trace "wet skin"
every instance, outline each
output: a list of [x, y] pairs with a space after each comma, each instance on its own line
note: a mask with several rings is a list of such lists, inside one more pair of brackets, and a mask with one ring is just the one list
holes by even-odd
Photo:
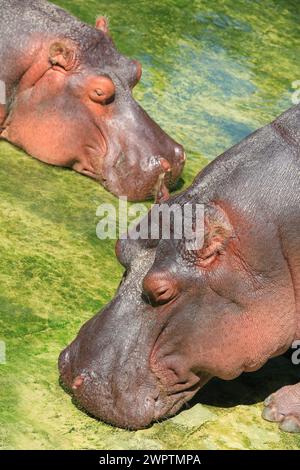
[[154, 197], [163, 198], [168, 197], [168, 189], [174, 187], [183, 169], [185, 156], [182, 146], [178, 144], [161, 129], [133, 99], [132, 90], [141, 78], [142, 68], [140, 63], [122, 56], [116, 49], [110, 36], [105, 18], [99, 17], [95, 29], [81, 22], [63, 10], [43, 0], [31, 0], [25, 3], [20, 0], [1, 0], [0, 37], [0, 57], [1, 63], [0, 78], [6, 85], [6, 105], [0, 103], [0, 137], [22, 148], [31, 155], [48, 164], [69, 167], [100, 182], [115, 195], [127, 196], [129, 200], [143, 200]]
[[[300, 285], [300, 133], [300, 105], [286, 112], [269, 125], [257, 131], [219, 157], [202, 171], [188, 190], [168, 200], [168, 204], [202, 203], [205, 207], [205, 239], [203, 247], [197, 250], [188, 250], [183, 240], [120, 240], [116, 246], [116, 255], [125, 268], [124, 276], [113, 300], [98, 314], [82, 327], [77, 337], [60, 355], [59, 364], [61, 380], [74, 394], [77, 401], [92, 414], [114, 425], [134, 429], [145, 427], [153, 421], [173, 415], [213, 376], [227, 380], [258, 369], [270, 358], [284, 353], [300, 335], [299, 293]], [[278, 421], [283, 430], [295, 432], [300, 430], [300, 384], [283, 389], [267, 400], [263, 415], [266, 419]], [[153, 217], [153, 208], [148, 217]]]

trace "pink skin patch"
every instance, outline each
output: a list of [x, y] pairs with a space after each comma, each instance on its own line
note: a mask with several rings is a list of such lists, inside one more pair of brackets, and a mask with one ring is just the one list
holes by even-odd
[[72, 388], [74, 390], [78, 389], [83, 384], [84, 380], [84, 376], [80, 375], [76, 377], [73, 383]]

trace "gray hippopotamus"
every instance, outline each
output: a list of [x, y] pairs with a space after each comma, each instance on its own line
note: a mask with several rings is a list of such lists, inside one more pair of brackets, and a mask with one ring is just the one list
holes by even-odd
[[156, 194], [166, 197], [169, 188], [174, 186], [183, 168], [185, 157], [183, 148], [168, 136], [146, 113], [132, 97], [132, 89], [139, 81], [143, 72], [139, 62], [125, 58], [117, 51], [110, 36], [105, 18], [98, 17], [95, 28], [83, 23], [60, 8], [43, 0], [0, 0], [0, 85], [6, 89], [5, 98], [0, 100], [0, 137], [20, 147], [36, 158], [47, 163], [71, 168], [100, 182], [115, 195], [127, 196], [131, 200], [144, 200]]
[[[134, 429], [141, 428], [159, 419], [173, 415], [213, 376], [229, 381], [244, 372], [256, 371], [272, 357], [283, 354], [300, 335], [300, 104], [283, 114], [270, 124], [255, 132], [217, 158], [204, 169], [186, 191], [169, 199], [168, 205], [202, 204], [204, 208], [204, 240], [201, 246], [193, 247], [176, 238], [122, 239], [117, 242], [116, 254], [126, 271], [114, 298], [102, 311], [83, 326], [77, 337], [60, 355], [59, 368], [62, 381], [74, 394], [77, 401], [92, 414], [114, 425]], [[282, 430], [300, 432], [300, 383], [280, 389], [266, 400], [263, 415], [266, 419], [279, 422]], [[147, 217], [152, 219], [154, 207]]]

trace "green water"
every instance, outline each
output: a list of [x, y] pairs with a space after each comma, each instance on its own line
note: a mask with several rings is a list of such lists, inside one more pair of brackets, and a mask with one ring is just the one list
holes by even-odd
[[[232, 383], [219, 382], [207, 388], [194, 406], [172, 419], [143, 431], [129, 432], [105, 425], [79, 411], [58, 385], [56, 363], [59, 352], [74, 336], [82, 323], [89, 318], [111, 298], [119, 281], [121, 270], [114, 257], [114, 243], [98, 241], [95, 232], [97, 206], [104, 201], [116, 204], [116, 199], [92, 181], [67, 170], [46, 166], [2, 142], [0, 146], [0, 339], [6, 343], [7, 363], [0, 365], [0, 448], [83, 448], [127, 448], [170, 449], [174, 448], [229, 449], [300, 448], [300, 437], [279, 432], [276, 425], [260, 420], [261, 402], [267, 394], [284, 384], [297, 379], [296, 372], [286, 358], [280, 358], [262, 370], [260, 374], [247, 375]], [[172, 135], [185, 146], [188, 156], [184, 177], [186, 186], [207, 162], [255, 129], [268, 122], [292, 104], [293, 82], [300, 79], [300, 6], [298, 0], [235, 1], [231, 0], [190, 1], [182, 0], [128, 1], [66, 0], [56, 2], [91, 24], [99, 13], [108, 15], [115, 42], [122, 52], [141, 61], [143, 65], [143, 79], [134, 94], [150, 114]]]

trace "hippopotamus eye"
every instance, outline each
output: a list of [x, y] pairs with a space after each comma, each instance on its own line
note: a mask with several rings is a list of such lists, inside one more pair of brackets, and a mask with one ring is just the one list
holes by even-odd
[[104, 77], [99, 77], [97, 80], [96, 86], [91, 90], [89, 95], [91, 100], [97, 103], [99, 103], [103, 105], [106, 105], [112, 102], [113, 102], [115, 95], [115, 86], [111, 79], [109, 77], [103, 76]]

